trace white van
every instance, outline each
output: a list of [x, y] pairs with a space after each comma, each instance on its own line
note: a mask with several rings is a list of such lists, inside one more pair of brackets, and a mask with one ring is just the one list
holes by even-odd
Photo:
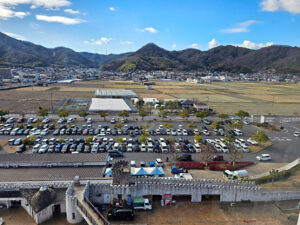
[[132, 152], [133, 151], [132, 144], [133, 143], [129, 143], [127, 146], [127, 152]]
[[238, 136], [242, 136], [244, 134], [238, 129], [233, 129], [234, 133]]
[[168, 153], [168, 148], [166, 143], [165, 142], [161, 142], [161, 147], [162, 153]]
[[132, 167], [136, 167], [136, 162], [133, 160], [130, 161], [130, 166]]
[[114, 142], [113, 150], [119, 150], [119, 143], [117, 141], [115, 144]]

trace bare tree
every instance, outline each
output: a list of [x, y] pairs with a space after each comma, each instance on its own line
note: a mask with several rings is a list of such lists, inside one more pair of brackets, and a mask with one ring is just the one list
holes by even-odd
[[228, 146], [231, 162], [232, 160], [232, 166], [235, 167], [237, 161], [241, 159], [242, 159], [243, 156], [239, 150], [234, 144], [230, 142], [229, 144], [228, 142]]
[[204, 161], [206, 165], [207, 167], [208, 160], [209, 162], [212, 158], [214, 154], [213, 146], [212, 146], [208, 144], [204, 145], [201, 145], [201, 156], [203, 161]]

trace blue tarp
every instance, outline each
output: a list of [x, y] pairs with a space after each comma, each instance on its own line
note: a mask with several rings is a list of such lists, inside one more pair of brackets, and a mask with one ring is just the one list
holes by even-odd
[[112, 174], [112, 169], [111, 168], [107, 168], [105, 172], [105, 176], [111, 176]]
[[141, 168], [133, 175], [140, 176], [148, 175], [148, 173], [142, 168]]

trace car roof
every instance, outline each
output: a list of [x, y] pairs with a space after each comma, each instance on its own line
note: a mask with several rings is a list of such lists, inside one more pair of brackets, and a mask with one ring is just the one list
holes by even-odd
[[270, 156], [270, 154], [263, 154], [260, 156]]

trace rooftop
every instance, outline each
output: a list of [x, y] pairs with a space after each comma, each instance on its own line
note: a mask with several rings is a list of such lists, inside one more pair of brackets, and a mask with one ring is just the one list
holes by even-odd
[[122, 98], [134, 98], [138, 97], [136, 93], [131, 90], [119, 89], [99, 89], [95, 91], [95, 96], [98, 97], [112, 97], [117, 98], [115, 97]]
[[112, 112], [119, 112], [123, 110], [125, 110], [129, 112], [134, 111], [132, 107], [130, 107], [129, 103], [127, 103], [124, 99], [110, 98], [92, 98], [92, 101], [89, 110], [91, 112], [99, 112], [103, 111]]

